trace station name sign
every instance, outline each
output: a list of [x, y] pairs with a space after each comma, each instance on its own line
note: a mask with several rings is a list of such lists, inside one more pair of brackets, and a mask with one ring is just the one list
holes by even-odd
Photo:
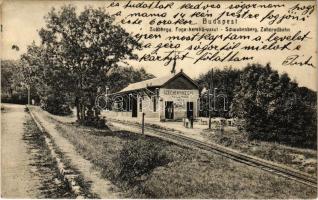
[[163, 94], [167, 96], [170, 96], [174, 98], [188, 98], [194, 95], [194, 91], [192, 90], [181, 90], [169, 89], [165, 89], [164, 91], [163, 89]]

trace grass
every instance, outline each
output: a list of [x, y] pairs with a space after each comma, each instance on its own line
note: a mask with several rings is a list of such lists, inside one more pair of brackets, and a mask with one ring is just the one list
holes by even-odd
[[[45, 141], [45, 137], [43, 133], [39, 130], [35, 123], [32, 119], [28, 119], [25, 125], [25, 133], [23, 138], [29, 146], [29, 152], [34, 158], [35, 165], [38, 169], [37, 176], [42, 177], [42, 185], [40, 189], [44, 196], [40, 198], [76, 198], [76, 196], [71, 190], [68, 184], [60, 173], [58, 169], [57, 164], [55, 160], [52, 156], [48, 147]], [[73, 170], [74, 174], [79, 175], [76, 180], [82, 189], [82, 193], [83, 192], [87, 198], [97, 198], [96, 194], [92, 194], [90, 191], [90, 182], [85, 182], [80, 172], [73, 167], [69, 159], [65, 157], [56, 144], [53, 143], [56, 155], [57, 153], [66, 167], [66, 169]], [[33, 155], [31, 151], [36, 150], [41, 153]], [[51, 139], [49, 135], [45, 135]], [[60, 182], [58, 184], [55, 182]]]
[[264, 159], [285, 165], [298, 170], [306, 172], [315, 176], [317, 175], [317, 151], [309, 149], [303, 149], [291, 147], [284, 145], [276, 143], [266, 142], [254, 140], [255, 141], [249, 141], [246, 135], [233, 128], [227, 129], [221, 134], [220, 131], [216, 131], [204, 130], [201, 134], [210, 141], [233, 149], [239, 150], [240, 152], [255, 156]]
[[[317, 194], [316, 190], [300, 183], [277, 176], [252, 167], [241, 164], [213, 154], [206, 154], [200, 151], [186, 148], [154, 138], [124, 131], [101, 131], [96, 129], [68, 124], [64, 124], [51, 120], [56, 125], [62, 135], [72, 143], [80, 154], [93, 163], [95, 167], [101, 170], [104, 177], [110, 180], [121, 189], [126, 191], [127, 197], [134, 198], [315, 198]], [[140, 140], [151, 143], [155, 143], [168, 158], [170, 162], [162, 166], [158, 166], [147, 173], [135, 179], [140, 181], [133, 185], [128, 183], [118, 178], [118, 158], [125, 145], [133, 143]]]
[[71, 191], [66, 182], [63, 181], [63, 177], [59, 173], [56, 164], [55, 160], [53, 159], [47, 146], [46, 147], [45, 139], [44, 135], [38, 129], [32, 119], [27, 119], [24, 125], [24, 132], [23, 139], [27, 145], [28, 153], [31, 157], [30, 164], [32, 169], [32, 173], [39, 178], [41, 185], [38, 189], [41, 192], [39, 198], [75, 198], [74, 194]]
[[[243, 153], [247, 154], [277, 163], [282, 164], [295, 169], [305, 172], [314, 176], [317, 176], [317, 151], [312, 149], [308, 149], [298, 148], [272, 142], [258, 141], [257, 140], [251, 141], [248, 140], [246, 135], [239, 131], [234, 127], [226, 127], [224, 133], [220, 133], [220, 131], [213, 131], [206, 129], [201, 132], [201, 133], [208, 141], [237, 150]], [[178, 134], [184, 134], [180, 131], [153, 124], [148, 124], [150, 127], [162, 129], [170, 131], [178, 132]], [[134, 123], [138, 124], [137, 122]]]

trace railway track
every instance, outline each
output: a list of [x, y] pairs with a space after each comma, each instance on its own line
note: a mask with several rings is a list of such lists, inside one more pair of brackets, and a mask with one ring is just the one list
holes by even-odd
[[[188, 146], [193, 147], [210, 152], [212, 152], [225, 157], [247, 165], [255, 167], [261, 169], [270, 173], [278, 175], [307, 185], [312, 187], [317, 188], [317, 178], [310, 175], [288, 167], [277, 164], [272, 162], [241, 153], [232, 149], [227, 148], [216, 144], [207, 143], [191, 138], [178, 134], [172, 132], [167, 130], [163, 130], [149, 126], [150, 125], [145, 125], [145, 131], [146, 135], [149, 130], [153, 135], [160, 136], [161, 138], [168, 139], [171, 141], [177, 142]], [[126, 126], [132, 126], [141, 129], [141, 125], [137, 123], [131, 122], [112, 119], [108, 121], [122, 124]]]

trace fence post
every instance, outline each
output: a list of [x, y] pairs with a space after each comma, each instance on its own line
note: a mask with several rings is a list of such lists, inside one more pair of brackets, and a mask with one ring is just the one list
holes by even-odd
[[145, 113], [142, 113], [142, 134], [144, 134], [144, 119]]

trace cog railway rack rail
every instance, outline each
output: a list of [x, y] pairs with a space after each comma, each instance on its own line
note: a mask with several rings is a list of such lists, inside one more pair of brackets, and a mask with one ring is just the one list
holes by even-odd
[[[310, 175], [288, 167], [284, 166], [265, 160], [244, 154], [228, 148], [215, 144], [207, 143], [191, 138], [178, 134], [172, 132], [167, 130], [163, 130], [149, 126], [150, 125], [145, 125], [145, 131], [150, 131], [152, 134], [146, 133], [146, 134], [158, 136], [164, 140], [168, 140], [172, 142], [176, 142], [186, 146], [212, 152], [225, 157], [247, 165], [252, 166], [270, 173], [285, 177], [292, 180], [305, 184], [312, 187], [317, 188], [317, 179]], [[109, 119], [110, 122], [119, 123], [127, 126], [131, 126], [142, 129], [140, 123], [119, 120], [115, 119]]]

